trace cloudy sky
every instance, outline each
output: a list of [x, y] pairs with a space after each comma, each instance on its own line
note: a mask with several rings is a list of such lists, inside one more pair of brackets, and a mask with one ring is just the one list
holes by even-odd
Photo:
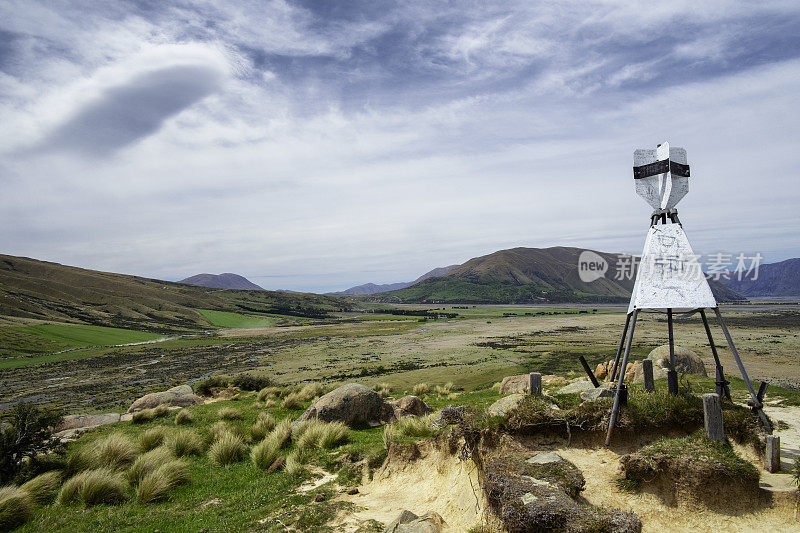
[[230, 1], [131, 1], [1, 0], [0, 21], [0, 251], [85, 267], [175, 280], [201, 272], [237, 272], [267, 288], [321, 291], [342, 289], [358, 283], [407, 281], [430, 269], [509, 247], [566, 245], [640, 254], [651, 208], [635, 195], [631, 170], [633, 150], [666, 141], [686, 148], [692, 171], [690, 194], [679, 204], [682, 219], [696, 252], [762, 253], [769, 262], [800, 256], [800, 6], [799, 2], [633, 1], [534, 2]]

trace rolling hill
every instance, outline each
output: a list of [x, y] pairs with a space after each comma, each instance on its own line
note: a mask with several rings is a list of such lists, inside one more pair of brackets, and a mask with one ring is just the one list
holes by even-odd
[[333, 294], [356, 295], [373, 294], [391, 291], [406, 288], [429, 278], [436, 277], [441, 277], [460, 265], [450, 265], [443, 267], [438, 267], [424, 274], [415, 280], [410, 282], [400, 282], [388, 284], [380, 284], [368, 283], [350, 288], [344, 291], [333, 293]]
[[219, 275], [204, 273], [192, 276], [179, 281], [179, 283], [214, 288], [245, 290], [264, 290], [263, 288], [253, 283], [244, 277], [233, 273], [223, 273]]
[[753, 280], [746, 276], [741, 280], [736, 279], [734, 273], [729, 280], [722, 279], [721, 283], [747, 297], [800, 297], [800, 258], [795, 258], [775, 263], [760, 265], [757, 279]]
[[[609, 272], [604, 277], [588, 283], [581, 280], [578, 273], [578, 258], [583, 249], [566, 247], [536, 248], [524, 248], [520, 247], [496, 252], [472, 259], [450, 271], [445, 276], [429, 278], [406, 288], [376, 295], [368, 299], [375, 301], [405, 303], [558, 303], [576, 302], [597, 303], [623, 303], [629, 300], [634, 281], [633, 277], [620, 280], [614, 279], [615, 268], [620, 254], [597, 252], [609, 265]], [[719, 283], [711, 282], [712, 290], [719, 301], [742, 300], [741, 295]]]
[[201, 330], [209, 327], [209, 322], [197, 309], [253, 313], [270, 313], [287, 315], [320, 317], [329, 312], [350, 309], [352, 304], [335, 297], [298, 293], [214, 289], [128, 275], [95, 271], [22, 257], [0, 255], [0, 316], [69, 322], [164, 333]]

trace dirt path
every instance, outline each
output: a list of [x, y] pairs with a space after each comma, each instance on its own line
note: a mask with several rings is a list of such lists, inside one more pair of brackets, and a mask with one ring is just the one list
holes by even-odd
[[780, 437], [781, 453], [781, 471], [773, 474], [762, 471], [760, 483], [763, 488], [776, 492], [787, 492], [797, 490], [791, 473], [796, 459], [800, 454], [800, 407], [793, 407], [765, 406], [764, 411], [773, 421], [781, 422], [787, 426], [783, 429], [777, 428], [773, 434]]

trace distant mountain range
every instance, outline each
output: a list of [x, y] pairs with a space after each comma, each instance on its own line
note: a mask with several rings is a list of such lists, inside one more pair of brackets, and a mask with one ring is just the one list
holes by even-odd
[[460, 265], [450, 265], [448, 266], [436, 268], [424, 274], [415, 280], [410, 282], [402, 282], [387, 284], [380, 284], [368, 283], [350, 288], [344, 291], [333, 293], [334, 294], [357, 295], [364, 295], [381, 293], [405, 288], [409, 287], [426, 279], [434, 277], [440, 277], [445, 275]]
[[224, 273], [217, 275], [205, 273], [192, 276], [179, 281], [179, 283], [212, 288], [243, 290], [264, 290], [263, 288], [251, 282], [244, 277], [233, 273]]
[[748, 297], [800, 297], [800, 258], [794, 258], [776, 263], [760, 265], [757, 279], [753, 280], [751, 276], [742, 276], [743, 280], [738, 280], [735, 273], [731, 273], [731, 278], [727, 280], [721, 278], [721, 283], [741, 294]]
[[[606, 276], [591, 282], [581, 281], [578, 270], [578, 258], [585, 249], [564, 247], [538, 248], [524, 248], [520, 247], [496, 252], [472, 259], [450, 270], [442, 276], [434, 277], [429, 276], [405, 288], [369, 295], [364, 299], [392, 303], [555, 303], [581, 302], [594, 303], [624, 303], [628, 301], [634, 284], [634, 276], [615, 279], [615, 269], [619, 259], [629, 257], [603, 252], [594, 252], [605, 260], [609, 266]], [[735, 301], [744, 299], [739, 293], [717, 282], [710, 281], [711, 289], [718, 301]]]

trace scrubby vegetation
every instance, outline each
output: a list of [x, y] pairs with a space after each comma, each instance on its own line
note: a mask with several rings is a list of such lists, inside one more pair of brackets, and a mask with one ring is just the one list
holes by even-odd
[[[20, 473], [26, 464], [35, 466], [36, 462], [29, 462], [39, 454], [47, 453], [57, 447], [57, 441], [53, 440], [51, 434], [51, 429], [59, 424], [61, 420], [61, 414], [55, 411], [47, 411], [26, 403], [20, 403], [11, 410], [0, 422], [0, 485], [12, 482]], [[29, 473], [36, 475], [35, 471]]]

